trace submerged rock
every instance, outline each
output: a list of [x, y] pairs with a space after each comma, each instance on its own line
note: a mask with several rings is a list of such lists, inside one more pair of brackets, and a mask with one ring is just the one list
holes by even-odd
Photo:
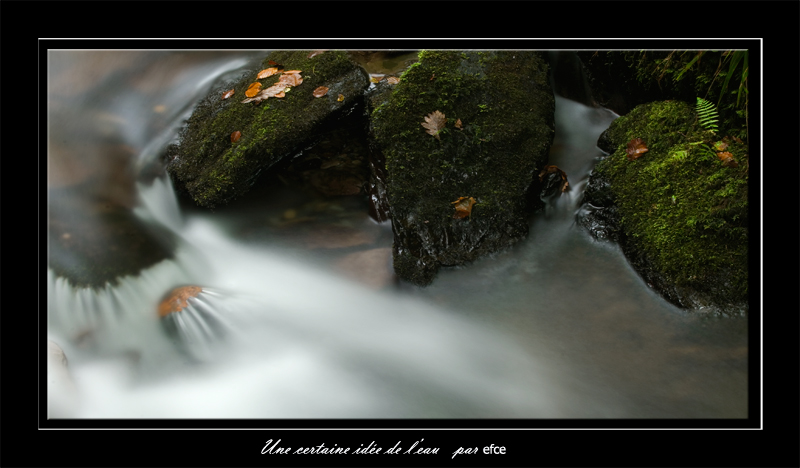
[[[258, 67], [244, 71], [236, 81], [217, 87], [197, 106], [182, 132], [179, 143], [170, 146], [167, 151], [167, 169], [178, 187], [186, 190], [198, 205], [210, 207], [226, 203], [248, 191], [260, 173], [305, 146], [328, 124], [351, 111], [362, 98], [363, 92], [369, 84], [367, 73], [344, 52], [330, 51], [314, 55], [307, 51], [282, 51], [269, 54]], [[298, 71], [290, 81], [295, 85], [281, 93], [271, 92], [284, 75], [280, 72], [258, 79], [261, 70], [276, 67], [275, 63], [282, 66], [284, 71]], [[322, 97], [315, 97], [313, 91], [320, 86], [326, 86], [330, 91]], [[238, 139], [230, 137], [237, 132]], [[261, 82], [261, 86], [250, 86]]]
[[[385, 159], [385, 190], [394, 232], [393, 258], [395, 271], [401, 279], [420, 285], [430, 284], [441, 265], [458, 265], [510, 246], [527, 235], [528, 195], [546, 161], [554, 133], [554, 97], [547, 78], [548, 67], [540, 52], [497, 52], [424, 51], [419, 54], [419, 61], [406, 70], [399, 82], [370, 97], [371, 127], [375, 145]], [[455, 217], [454, 201], [471, 198], [476, 201], [468, 217]]]
[[[665, 101], [638, 106], [627, 115], [615, 120], [599, 139], [598, 147], [611, 154], [599, 162], [592, 173], [584, 197], [585, 207], [578, 221], [596, 237], [619, 242], [627, 258], [647, 283], [669, 301], [680, 307], [736, 315], [748, 311], [748, 155], [746, 146], [734, 141], [724, 146], [742, 163], [737, 167], [725, 166], [712, 147], [722, 147], [720, 136], [699, 127], [694, 109], [685, 102]], [[648, 153], [639, 159], [630, 160], [626, 151], [628, 143], [636, 137], [647, 141]]]

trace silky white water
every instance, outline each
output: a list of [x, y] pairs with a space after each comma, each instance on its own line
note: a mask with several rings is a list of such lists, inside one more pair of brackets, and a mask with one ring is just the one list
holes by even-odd
[[[573, 223], [582, 191], [596, 158], [603, 156], [594, 143], [616, 115], [560, 98], [557, 102], [557, 133], [549, 161], [567, 172], [572, 190], [551, 201], [546, 211], [532, 219], [530, 237], [510, 250], [462, 267], [442, 270], [432, 286], [422, 289], [406, 285], [377, 291], [348, 278], [317, 257], [317, 252], [243, 239], [235, 227], [245, 219], [279, 213], [284, 207], [259, 206], [257, 211], [217, 213], [194, 210], [182, 212], [167, 177], [149, 177], [135, 185], [135, 215], [175, 234], [174, 256], [100, 290], [75, 288], [48, 271], [47, 318], [48, 338], [62, 349], [68, 364], [53, 359], [48, 376], [48, 416], [62, 418], [584, 418], [745, 417], [747, 413], [747, 322], [709, 319], [681, 311], [663, 301], [641, 281], [615, 246], [595, 242]], [[214, 79], [237, 68], [252, 54], [170, 55], [137, 53], [147, 66], [136, 73], [138, 106], [131, 106], [134, 90], [112, 85], [114, 102], [99, 101], [92, 90], [53, 98], [50, 128], [66, 125], [65, 117], [93, 111], [104, 130], [132, 147], [131, 172], [140, 175], [175, 133], [195, 101]], [[162, 296], [174, 287], [189, 284], [204, 287], [179, 320], [180, 339], [170, 334], [156, 312]], [[128, 69], [105, 55], [94, 66]], [[50, 163], [51, 177], [69, 165]], [[123, 125], [98, 110], [123, 116]], [[69, 52], [61, 52], [64, 64], [73, 60]]]

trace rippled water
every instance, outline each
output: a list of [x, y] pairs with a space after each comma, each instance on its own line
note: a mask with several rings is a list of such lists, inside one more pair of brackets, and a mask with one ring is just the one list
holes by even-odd
[[[572, 188], [531, 221], [531, 235], [512, 249], [463, 267], [443, 269], [432, 286], [423, 289], [391, 281], [391, 229], [370, 220], [362, 198], [323, 199], [272, 187], [257, 188], [250, 199], [212, 213], [180, 206], [153, 161], [212, 82], [259, 53], [218, 52], [51, 52], [49, 81], [49, 192], [76, 186], [88, 187], [71, 205], [50, 203], [68, 216], [77, 204], [100, 214], [105, 206], [124, 206], [174, 236], [174, 257], [100, 290], [75, 288], [48, 272], [48, 335], [67, 355], [67, 372], [55, 361], [49, 373], [50, 417], [105, 418], [737, 418], [747, 417], [747, 324], [745, 319], [715, 319], [677, 310], [648, 289], [614, 245], [595, 242], [573, 222], [582, 191], [595, 160], [602, 155], [594, 142], [616, 115], [558, 97], [556, 104], [557, 130], [550, 161], [566, 171]], [[180, 339], [155, 314], [160, 300], [171, 287], [197, 283], [205, 288], [186, 311]]]

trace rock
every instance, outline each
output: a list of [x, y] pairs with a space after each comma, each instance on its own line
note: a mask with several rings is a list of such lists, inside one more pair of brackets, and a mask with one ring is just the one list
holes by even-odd
[[[614, 121], [599, 139], [598, 146], [611, 154], [598, 163], [591, 175], [584, 197], [584, 207], [578, 221], [596, 237], [617, 241], [634, 268], [650, 286], [670, 302], [680, 307], [729, 315], [747, 313], [748, 306], [748, 172], [746, 167], [725, 167], [711, 147], [713, 143], [705, 138], [723, 138], [698, 128], [693, 106], [675, 100], [641, 105]], [[644, 157], [633, 160], [628, 159], [627, 146], [632, 138], [641, 138], [647, 142], [648, 151]], [[748, 161], [747, 146], [738, 142], [727, 147], [738, 161]]]
[[[167, 169], [178, 187], [188, 192], [198, 205], [209, 207], [224, 204], [248, 191], [260, 173], [284, 158], [309, 145], [310, 141], [325, 128], [352, 111], [361, 100], [369, 82], [366, 72], [343, 52], [329, 51], [309, 57], [310, 51], [271, 52], [257, 67], [243, 71], [238, 80], [220, 85], [199, 103], [181, 134], [179, 143], [170, 146], [166, 152]], [[285, 71], [299, 70], [302, 82], [284, 93], [283, 97], [273, 97], [257, 102], [241, 102], [247, 99], [246, 91], [253, 82], [262, 82], [265, 90], [270, 89], [280, 80], [281, 73], [257, 80], [259, 71], [273, 66], [270, 61], [283, 65]], [[324, 97], [314, 97], [313, 91], [324, 84], [330, 90]], [[223, 93], [231, 89], [235, 90], [233, 96], [222, 100]], [[232, 142], [230, 136], [237, 131], [242, 135], [236, 142]], [[344, 100], [337, 99], [340, 94], [344, 96]]]
[[[419, 61], [407, 70], [396, 85], [386, 84], [367, 98], [371, 107], [371, 127], [375, 147], [385, 158], [385, 186], [394, 233], [394, 268], [399, 278], [420, 285], [430, 284], [441, 265], [458, 265], [506, 248], [525, 237], [528, 231], [527, 217], [530, 193], [538, 194], [538, 173], [544, 167], [554, 134], [554, 98], [547, 79], [547, 66], [540, 52], [488, 52], [424, 51], [419, 54]], [[434, 137], [423, 128], [424, 118], [436, 111], [444, 113], [444, 126]], [[470, 217], [455, 219], [452, 201], [472, 197], [476, 200]]]

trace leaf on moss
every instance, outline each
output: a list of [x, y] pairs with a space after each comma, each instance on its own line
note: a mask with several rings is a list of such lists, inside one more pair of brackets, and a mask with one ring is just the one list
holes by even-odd
[[453, 218], [460, 219], [469, 216], [471, 220], [471, 212], [473, 207], [476, 203], [476, 200], [472, 197], [459, 197], [456, 201], [452, 202], [455, 206], [456, 211]]
[[627, 145], [626, 151], [628, 160], [632, 161], [640, 157], [649, 150], [646, 146], [644, 141], [640, 138], [633, 138]]
[[329, 88], [324, 86], [320, 86], [314, 90], [312, 94], [313, 94], [313, 96], [318, 98], [323, 96], [327, 94], [329, 90]]
[[240, 139], [242, 134], [241, 133], [240, 131], [236, 131], [231, 134], [231, 142], [234, 143]]
[[235, 90], [233, 89], [227, 91], [222, 95], [221, 99], [224, 100], [232, 96], [233, 95]]
[[396, 77], [392, 76], [387, 78], [387, 82], [391, 85], [395, 85], [395, 84], [399, 83], [400, 79]]
[[298, 71], [292, 71], [298, 73], [290, 73], [284, 72], [284, 73], [279, 80], [279, 84], [283, 84], [286, 86], [298, 86], [304, 81]]
[[257, 76], [257, 79], [261, 79], [266, 78], [275, 74], [279, 72], [277, 67], [271, 67], [273, 68], [268, 68], [260, 71]]
[[455, 127], [461, 130], [463, 130], [463, 128], [462, 121], [459, 119], [458, 118], [455, 124]]
[[717, 157], [722, 161], [722, 165], [726, 167], [738, 167], [738, 163], [734, 159], [732, 153], [728, 152], [718, 152]]
[[317, 50], [310, 53], [307, 58], [311, 58], [317, 55], [319, 55], [323, 53], [328, 50]]
[[282, 72], [284, 75], [289, 74], [299, 74], [303, 72], [300, 70], [286, 70]]
[[260, 82], [255, 82], [251, 84], [250, 84], [247, 89], [245, 93], [246, 97], [251, 98], [257, 95], [261, 89], [262, 85]]
[[427, 133], [433, 136], [440, 140], [439, 133], [444, 127], [447, 120], [444, 114], [437, 110], [423, 118], [425, 122], [421, 124], [426, 129], [426, 133]]

